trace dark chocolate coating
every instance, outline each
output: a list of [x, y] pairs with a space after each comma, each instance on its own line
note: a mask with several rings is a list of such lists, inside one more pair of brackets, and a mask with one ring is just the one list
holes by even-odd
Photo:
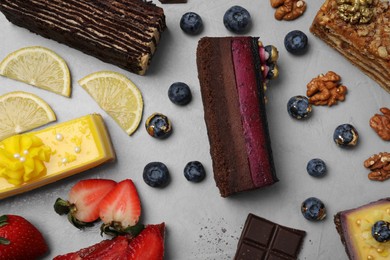
[[144, 75], [159, 41], [161, 34], [166, 27], [164, 13], [162, 9], [149, 2], [138, 0], [97, 0], [91, 1], [83, 0], [0, 0], [0, 10], [10, 22], [27, 29], [44, 37], [52, 39], [105, 61], [116, 65], [137, 74]]

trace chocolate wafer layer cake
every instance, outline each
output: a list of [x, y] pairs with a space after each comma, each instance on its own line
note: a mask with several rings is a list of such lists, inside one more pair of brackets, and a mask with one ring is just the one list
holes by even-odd
[[271, 185], [278, 181], [275, 173], [267, 121], [264, 92], [266, 80], [271, 74], [275, 75], [277, 71], [274, 65], [266, 66], [266, 60], [272, 64], [277, 58], [277, 51], [269, 46], [263, 47], [258, 38], [250, 37], [231, 37], [219, 38], [205, 37], [199, 41], [197, 51], [197, 62], [198, 72], [204, 109], [204, 116], [207, 128], [215, 180], [222, 196], [226, 197], [235, 193]]
[[335, 215], [334, 220], [337, 230], [345, 247], [349, 259], [354, 260], [366, 260], [368, 259], [383, 260], [390, 258], [390, 198], [386, 198], [355, 208], [339, 212]]
[[318, 12], [314, 20], [310, 29], [312, 33], [320, 38], [347, 58], [350, 62], [358, 67], [365, 73], [380, 84], [386, 90], [390, 92], [390, 9], [388, 0], [326, 0]]
[[150, 61], [156, 49], [161, 34], [166, 27], [164, 11], [150, 2], [139, 0], [96, 0], [92, 1], [86, 0], [0, 0], [0, 9], [9, 21], [19, 26], [24, 27], [33, 32], [65, 44], [105, 61], [116, 65], [137, 74], [143, 75], [146, 71]]

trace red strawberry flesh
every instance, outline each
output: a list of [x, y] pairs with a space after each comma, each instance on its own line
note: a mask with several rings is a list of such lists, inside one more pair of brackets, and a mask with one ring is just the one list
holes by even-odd
[[64, 255], [56, 256], [53, 260], [76, 260], [82, 259], [86, 260], [107, 259], [147, 260], [162, 260], [164, 255], [164, 238], [165, 224], [162, 223], [157, 225], [147, 225], [139, 235], [134, 238], [131, 238], [127, 236], [117, 236], [116, 238], [109, 240], [104, 240], [101, 242], [73, 253], [69, 253]]
[[100, 212], [99, 213], [101, 219], [104, 223], [104, 226], [111, 226], [115, 228], [118, 232], [123, 232], [127, 228], [133, 226], [137, 224], [141, 213], [141, 205], [138, 193], [134, 184], [129, 178], [118, 183], [115, 188], [108, 193], [102, 200], [99, 205]]
[[70, 191], [68, 199], [70, 203], [75, 205], [75, 209], [72, 214], [78, 220], [85, 222], [93, 222], [99, 218], [99, 204], [104, 197], [108, 193], [116, 186], [116, 182], [112, 180], [106, 179], [90, 179], [86, 180], [83, 180], [74, 185]]
[[162, 260], [164, 255], [164, 232], [165, 224], [164, 223], [157, 225], [150, 225], [145, 228], [140, 234], [130, 241], [128, 249], [128, 260], [146, 260], [144, 259], [153, 260]]

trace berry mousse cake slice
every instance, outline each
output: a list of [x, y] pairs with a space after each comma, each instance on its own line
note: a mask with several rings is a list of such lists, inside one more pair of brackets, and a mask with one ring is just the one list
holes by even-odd
[[386, 90], [390, 93], [390, 6], [388, 0], [326, 0], [315, 17], [311, 26], [310, 31], [339, 52], [353, 64], [359, 68]]
[[165, 17], [163, 9], [154, 5], [151, 1], [133, 0], [114, 0], [110, 1], [102, 0], [25, 0], [0, 0], [0, 9], [9, 21], [17, 25], [25, 28], [44, 37], [52, 39], [70, 46], [102, 60], [141, 75], [145, 74], [146, 70], [159, 42], [161, 34], [166, 29]]
[[335, 215], [334, 220], [336, 227], [349, 259], [354, 260], [370, 260], [368, 259], [382, 260], [389, 259], [390, 255], [390, 198], [385, 198], [356, 208], [339, 212]]
[[204, 114], [210, 145], [210, 151], [213, 164], [214, 178], [223, 198], [235, 193], [255, 189], [273, 184], [278, 181], [275, 173], [266, 114], [264, 90], [269, 79], [276, 77], [278, 73], [276, 63], [278, 54], [276, 48], [272, 46], [263, 46], [257, 37], [204, 37], [199, 41], [197, 51], [197, 62], [198, 72], [204, 109]]

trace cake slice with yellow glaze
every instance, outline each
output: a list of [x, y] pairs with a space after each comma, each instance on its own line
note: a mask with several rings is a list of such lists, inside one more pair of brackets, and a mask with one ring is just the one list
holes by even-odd
[[357, 208], [339, 212], [335, 215], [334, 220], [338, 232], [345, 247], [349, 259], [354, 260], [381, 260], [390, 259], [390, 206], [390, 198], [386, 198], [362, 206]]
[[38, 131], [12, 136], [0, 142], [0, 199], [31, 190], [61, 179], [87, 170], [101, 164], [115, 159], [115, 155], [108, 132], [104, 124], [103, 118], [98, 114], [92, 114], [75, 119], [46, 128]]

